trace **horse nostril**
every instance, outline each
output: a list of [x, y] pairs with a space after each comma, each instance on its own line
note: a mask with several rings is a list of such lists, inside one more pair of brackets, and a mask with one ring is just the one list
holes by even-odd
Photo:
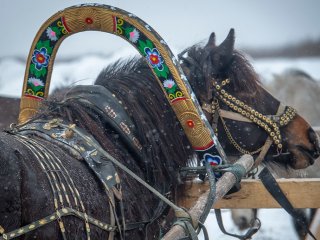
[[314, 145], [314, 149], [313, 154], [312, 154], [314, 158], [318, 158], [320, 155], [320, 145], [319, 138], [315, 131], [311, 128], [309, 130], [309, 138], [310, 142]]
[[249, 227], [249, 223], [245, 217], [241, 217], [239, 220], [238, 225], [239, 229], [242, 230], [243, 230]]

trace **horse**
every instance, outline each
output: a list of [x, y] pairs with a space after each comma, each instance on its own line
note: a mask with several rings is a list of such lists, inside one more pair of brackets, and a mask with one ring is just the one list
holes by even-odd
[[[319, 141], [315, 132], [305, 120], [290, 107], [285, 107], [263, 87], [256, 72], [242, 53], [234, 49], [235, 34], [232, 28], [226, 39], [217, 47], [215, 43], [215, 34], [211, 35], [206, 46], [202, 48], [196, 45], [182, 52], [182, 66], [200, 102], [208, 120], [212, 123], [221, 144], [229, 157], [238, 157], [242, 154], [249, 154], [259, 158], [259, 153], [264, 152], [264, 162], [276, 162], [284, 166], [294, 169], [301, 169], [313, 164], [315, 159], [319, 156]], [[266, 151], [265, 147], [267, 139], [271, 139], [272, 143]], [[303, 135], [296, 134], [303, 129]], [[270, 118], [275, 120], [272, 123], [268, 122]]]
[[313, 104], [319, 100], [320, 86], [316, 79], [312, 78], [307, 72], [299, 69], [288, 69], [283, 72], [275, 75], [272, 81], [266, 83], [266, 87], [273, 95], [278, 96], [281, 101], [285, 102], [290, 105], [295, 107], [306, 119], [312, 126], [316, 126], [319, 124], [320, 114], [320, 108], [315, 104]]
[[[265, 83], [265, 87], [272, 94], [277, 97], [282, 101], [292, 106], [304, 115], [308, 122], [312, 125], [316, 126], [319, 120], [320, 112], [318, 108], [313, 103], [318, 101], [319, 85], [307, 72], [299, 69], [286, 69], [283, 73], [275, 74], [273, 80]], [[319, 161], [316, 161], [314, 165], [305, 169], [295, 170], [293, 169], [279, 168], [279, 165], [271, 164], [269, 167], [275, 178], [316, 178], [320, 177], [319, 168]], [[250, 225], [257, 216], [257, 209], [241, 209], [237, 210], [235, 209], [231, 211], [232, 215], [232, 219], [241, 231], [242, 230], [250, 227]], [[296, 232], [300, 239], [304, 239], [306, 236], [306, 231], [294, 218], [292, 219]], [[307, 223], [311, 224], [315, 210], [313, 209], [309, 210], [305, 209], [306, 210], [300, 209], [301, 215], [304, 215]]]
[[[2, 192], [0, 199], [0, 224], [6, 233], [21, 228], [16, 234], [25, 234], [24, 239], [38, 238], [43, 239], [108, 239], [157, 239], [170, 228], [174, 220], [172, 210], [143, 186], [131, 178], [121, 167], [115, 167], [102, 156], [89, 153], [96, 161], [91, 163], [93, 168], [88, 169], [86, 157], [76, 153], [87, 150], [75, 143], [90, 139], [86, 147], [90, 149], [93, 141], [98, 143], [104, 151], [108, 153], [172, 201], [179, 197], [174, 194], [180, 182], [179, 168], [194, 164], [195, 153], [187, 139], [183, 129], [169, 104], [158, 104], [166, 101], [164, 94], [158, 85], [144, 58], [115, 62], [100, 73], [93, 86], [78, 86], [65, 90], [64, 99], [47, 100], [37, 114], [24, 124], [0, 133], [0, 188]], [[218, 113], [219, 119], [215, 128], [222, 146], [230, 156], [238, 156], [243, 154], [244, 150], [257, 157], [265, 140], [270, 138], [272, 142], [263, 157], [267, 162], [273, 162], [296, 169], [303, 168], [313, 164], [315, 158], [319, 157], [319, 143], [314, 131], [306, 121], [291, 108], [285, 107], [279, 114], [286, 119], [276, 122], [280, 102], [263, 89], [254, 70], [242, 53], [234, 49], [235, 36], [233, 28], [221, 45], [215, 45], [215, 34], [211, 35], [206, 46], [194, 45], [187, 49], [180, 55], [181, 65], [210, 123], [215, 124], [216, 119], [214, 112]], [[96, 166], [100, 166], [105, 171], [111, 171], [109, 181], [115, 180], [110, 188], [91, 170]], [[121, 131], [109, 119], [119, 115], [114, 109], [105, 107], [105, 102], [112, 103], [125, 119], [127, 124], [122, 124]], [[231, 111], [239, 113], [240, 108], [241, 121], [230, 119], [220, 113]], [[60, 135], [62, 141], [57, 141], [57, 135], [54, 130], [67, 126]], [[65, 141], [73, 142], [73, 149], [60, 143]], [[134, 139], [129, 139], [122, 133], [134, 133]], [[49, 131], [50, 135], [36, 133], [40, 131]], [[86, 135], [81, 139], [73, 137]], [[242, 121], [247, 117], [251, 121]]]
[[3, 96], [0, 96], [0, 110], [2, 114], [1, 113], [0, 120], [0, 129], [3, 129], [7, 127], [12, 123], [15, 122], [18, 117], [19, 113], [19, 106], [20, 100], [16, 98], [7, 97]]

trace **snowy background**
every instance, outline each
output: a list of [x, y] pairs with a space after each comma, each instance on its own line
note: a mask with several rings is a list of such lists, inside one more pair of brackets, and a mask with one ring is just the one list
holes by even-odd
[[[141, 17], [160, 33], [172, 48], [175, 54], [191, 44], [201, 41], [205, 41], [212, 31], [216, 31], [218, 43], [222, 41], [231, 27], [235, 28], [237, 37], [236, 48], [247, 46], [265, 48], [295, 43], [302, 40], [320, 38], [319, 17], [320, 2], [316, 0], [293, 0], [288, 3], [274, 0], [264, 1], [254, 1], [250, 0], [236, 1], [227, 0], [222, 3], [212, 0], [204, 0], [201, 5], [184, 1], [163, 1], [158, 5], [149, 1], [126, 1], [122, 0], [98, 1], [89, 0], [85, 2], [98, 2], [123, 8]], [[60, 9], [73, 5], [83, 1], [66, 1], [58, 0], [54, 1], [36, 0], [25, 1], [11, 0], [1, 0], [0, 7], [0, 19], [2, 23], [2, 35], [0, 39], [0, 96], [20, 97], [25, 68], [25, 61], [34, 36], [43, 21]], [[51, 90], [64, 85], [81, 84], [91, 84], [103, 68], [116, 59], [133, 55], [137, 52], [127, 44], [119, 41], [114, 37], [92, 32], [72, 36], [63, 43], [59, 51], [53, 72]], [[252, 64], [265, 82], [272, 81], [274, 75], [291, 68], [304, 70], [316, 80], [320, 81], [320, 58], [302, 58], [251, 59]], [[263, 209], [258, 213], [262, 223], [261, 230], [254, 236], [254, 240], [277, 240], [282, 239], [297, 240], [290, 217], [284, 210], [276, 209]], [[234, 239], [221, 233], [216, 223], [214, 214], [210, 214], [206, 224], [211, 240], [221, 240]], [[223, 213], [227, 230], [233, 232], [237, 231], [231, 220], [230, 213], [227, 209]], [[180, 10], [183, 3], [183, 11]]]

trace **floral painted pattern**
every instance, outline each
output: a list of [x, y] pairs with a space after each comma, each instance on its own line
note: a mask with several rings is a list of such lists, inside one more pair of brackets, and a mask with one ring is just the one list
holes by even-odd
[[153, 68], [157, 67], [159, 71], [162, 71], [164, 67], [163, 66], [163, 62], [164, 62], [157, 49], [155, 48], [151, 49], [147, 47], [143, 50], [145, 51], [147, 61], [148, 61]]
[[35, 96], [43, 99], [46, 85], [46, 80], [48, 72], [48, 67], [50, 66], [50, 62], [53, 50], [60, 39], [65, 35], [69, 33], [66, 29], [66, 27], [64, 24], [64, 17], [57, 19], [47, 26], [41, 34], [32, 51], [32, 54], [30, 62], [28, 78], [27, 85], [26, 89], [24, 90], [25, 94], [30, 96]]
[[175, 82], [171, 79], [168, 79], [164, 81], [163, 84], [163, 85], [165, 89], [168, 94], [174, 94], [176, 92], [177, 86]]
[[30, 74], [29, 76], [33, 75], [37, 78], [40, 78], [46, 76], [47, 72], [47, 68], [50, 60], [50, 56], [53, 50], [54, 49], [50, 46], [50, 42], [51, 41], [48, 40], [44, 41], [40, 41], [36, 44], [36, 48], [34, 49], [31, 61], [30, 68]]
[[60, 31], [58, 31], [58, 28], [54, 27], [48, 27], [46, 31], [47, 37], [52, 41], [57, 41], [60, 34]]
[[44, 86], [44, 84], [42, 80], [37, 78], [31, 77], [30, 77], [27, 82], [28, 88], [28, 94], [33, 95], [39, 96], [43, 96]]
[[[142, 56], [144, 56], [147, 62], [153, 70], [155, 74], [161, 82], [167, 94], [167, 97], [172, 101], [175, 99], [183, 97], [183, 94], [179, 87], [176, 83], [173, 76], [168, 67], [158, 48], [154, 44], [145, 34], [130, 23], [119, 17], [114, 17], [114, 32], [121, 36], [125, 38], [135, 46], [138, 50]], [[147, 30], [151, 31], [150, 26], [146, 25]]]
[[47, 53], [47, 49], [44, 47], [43, 46], [40, 50], [36, 49], [35, 49], [32, 57], [32, 61], [35, 65], [35, 68], [40, 71], [43, 67], [47, 67], [49, 63], [50, 57]]
[[[223, 162], [221, 157], [218, 155], [213, 155], [209, 153], [205, 153], [203, 157], [203, 159], [204, 161], [209, 163], [210, 165], [214, 167], [215, 166], [222, 165]], [[216, 179], [219, 179], [222, 175], [222, 173], [220, 172], [215, 171], [214, 174]]]
[[129, 38], [127, 39], [133, 43], [137, 43], [138, 40], [140, 36], [140, 32], [135, 28], [131, 27], [132, 28], [127, 28], [125, 31], [126, 37]]
[[138, 42], [138, 48], [140, 52], [143, 56], [145, 56], [147, 61], [154, 70], [157, 76], [164, 79], [164, 80], [168, 78], [170, 72], [168, 68], [158, 50], [149, 39], [144, 40], [146, 41], [140, 40]]
[[44, 86], [44, 82], [43, 84], [42, 80], [35, 78], [32, 77], [28, 79], [28, 84], [31, 84], [36, 87], [40, 86]]

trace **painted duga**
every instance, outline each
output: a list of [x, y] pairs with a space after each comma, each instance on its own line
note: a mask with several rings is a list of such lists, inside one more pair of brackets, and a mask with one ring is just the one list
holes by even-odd
[[[48, 100], [34, 117], [26, 124], [0, 134], [0, 224], [6, 233], [27, 225], [19, 234], [29, 231], [25, 234], [24, 239], [149, 239], [157, 239], [171, 227], [174, 221], [172, 210], [149, 191], [121, 169], [116, 168], [116, 174], [109, 169], [115, 167], [104, 158], [96, 159], [99, 154], [95, 152], [88, 153], [94, 160], [80, 154], [87, 151], [76, 142], [83, 142], [89, 150], [91, 145], [80, 139], [76, 129], [80, 129], [93, 139], [107, 152], [172, 201], [176, 201], [179, 196], [174, 195], [179, 183], [179, 168], [193, 163], [194, 152], [175, 114], [169, 104], [164, 104], [167, 100], [144, 58], [116, 62], [103, 70], [96, 80], [95, 85], [90, 87], [80, 86], [65, 90], [64, 98], [52, 101]], [[216, 124], [215, 130], [226, 152], [231, 156], [239, 156], [246, 152], [258, 155], [267, 138], [272, 142], [264, 157], [268, 161], [296, 169], [310, 166], [319, 155], [319, 144], [315, 133], [308, 123], [290, 107], [284, 107], [276, 121], [280, 102], [261, 87], [257, 76], [252, 67], [242, 54], [234, 49], [234, 32], [233, 29], [220, 45], [216, 45], [213, 33], [205, 46], [194, 45], [181, 54], [182, 67], [211, 124]], [[106, 180], [116, 179], [112, 188], [107, 188], [93, 172], [94, 167], [111, 173]], [[220, 115], [222, 110], [235, 112], [251, 121], [235, 121]], [[110, 119], [116, 118], [121, 113], [127, 124], [119, 128]], [[135, 140], [127, 138], [123, 133], [134, 133]], [[63, 124], [68, 126], [60, 135], [55, 132], [62, 128]], [[147, 61], [160, 64], [152, 55]], [[115, 107], [110, 109], [104, 104], [112, 102]], [[64, 146], [64, 142], [69, 142], [74, 148]], [[88, 25], [93, 19], [86, 19]], [[43, 134], [44, 130], [52, 134]]]

